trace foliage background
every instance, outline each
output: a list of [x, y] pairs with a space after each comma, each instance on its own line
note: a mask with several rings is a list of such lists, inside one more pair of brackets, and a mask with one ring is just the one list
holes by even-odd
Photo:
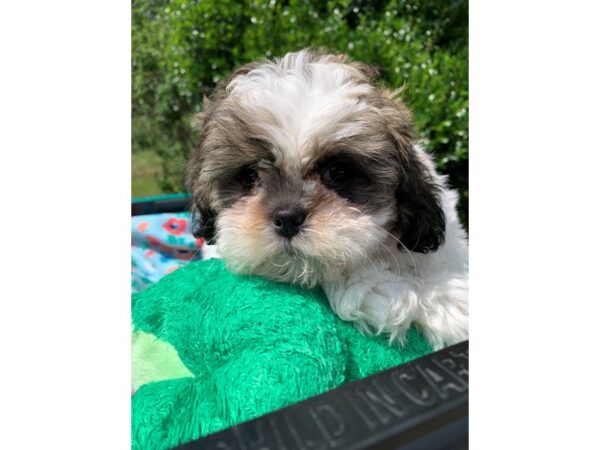
[[324, 46], [333, 51], [344, 52], [354, 58], [379, 67], [383, 84], [393, 87], [404, 86], [403, 100], [413, 109], [417, 129], [429, 150], [433, 152], [440, 170], [450, 175], [451, 184], [461, 193], [461, 216], [466, 223], [468, 216], [468, 5], [467, 0], [288, 0], [244, 1], [221, 0], [208, 1], [172, 0], [132, 0], [132, 108], [133, 196], [177, 192], [183, 189], [183, 166], [195, 140], [190, 124], [192, 115], [200, 110], [202, 97], [210, 91], [216, 82], [240, 65], [258, 58], [278, 56], [308, 46]]

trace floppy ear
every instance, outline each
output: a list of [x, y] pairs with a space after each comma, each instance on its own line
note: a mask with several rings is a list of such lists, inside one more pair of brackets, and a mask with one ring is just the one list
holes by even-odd
[[200, 139], [195, 149], [191, 154], [186, 167], [186, 178], [185, 182], [187, 190], [192, 193], [192, 209], [193, 233], [195, 237], [203, 237], [209, 244], [213, 244], [215, 239], [215, 224], [217, 213], [211, 206], [209, 199], [210, 186], [204, 186], [200, 180], [204, 158], [203, 145], [212, 121], [213, 112], [227, 96], [227, 86], [235, 77], [245, 75], [261, 64], [258, 62], [253, 62], [243, 66], [235, 71], [228, 77], [219, 82], [208, 97], [204, 96], [202, 112], [195, 115], [192, 121], [193, 128], [200, 132]]
[[441, 204], [441, 187], [436, 182], [426, 162], [417, 152], [414, 146], [414, 136], [410, 111], [400, 102], [392, 100], [396, 93], [388, 92], [386, 101], [387, 105], [383, 110], [389, 121], [391, 134], [399, 156], [398, 181], [398, 186], [395, 194], [398, 208], [398, 221], [401, 242], [406, 248], [399, 244], [398, 249], [424, 253], [435, 251], [443, 244], [445, 236], [446, 219]]
[[205, 239], [208, 244], [214, 244], [215, 234], [215, 224], [216, 214], [212, 209], [192, 206], [192, 232], [194, 237], [197, 238], [201, 237]]
[[203, 237], [208, 244], [213, 244], [215, 236], [215, 228], [216, 212], [211, 208], [205, 192], [198, 179], [200, 173], [202, 161], [200, 157], [194, 155], [189, 160], [186, 171], [186, 187], [188, 191], [192, 193], [191, 209], [192, 225], [192, 232], [195, 238]]
[[203, 237], [208, 244], [213, 244], [215, 237], [215, 227], [216, 213], [211, 207], [204, 189], [200, 184], [198, 178], [200, 173], [202, 161], [199, 156], [193, 154], [188, 163], [186, 177], [186, 187], [188, 191], [192, 193], [191, 211], [192, 223], [192, 232], [195, 238]]
[[[412, 149], [401, 171], [399, 183], [396, 194], [400, 216], [401, 233], [400, 240], [409, 251], [424, 253], [436, 251], [444, 243], [446, 221], [440, 199], [441, 188], [435, 181], [424, 164], [420, 162]], [[405, 250], [402, 246], [398, 244], [398, 249]]]
[[205, 135], [205, 126], [210, 110], [211, 104], [211, 100], [205, 96], [203, 104], [203, 111], [195, 115], [193, 119], [193, 127], [201, 133], [199, 142], [196, 148], [192, 153], [187, 163], [186, 170], [185, 184], [188, 191], [192, 193], [191, 211], [192, 221], [192, 232], [195, 238], [203, 237], [208, 244], [213, 244], [215, 236], [215, 225], [216, 213], [210, 206], [205, 190], [199, 181], [204, 158], [201, 150]]

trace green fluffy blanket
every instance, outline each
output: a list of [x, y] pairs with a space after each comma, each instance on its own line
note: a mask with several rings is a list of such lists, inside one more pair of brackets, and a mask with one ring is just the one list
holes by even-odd
[[255, 277], [235, 275], [227, 271], [221, 260], [212, 259], [191, 264], [172, 273], [143, 293], [134, 294], [132, 299], [133, 337], [132, 354], [134, 394], [132, 400], [132, 447], [136, 449], [167, 449], [245, 421], [431, 352], [430, 346], [417, 331], [411, 330], [403, 347], [391, 346], [384, 336], [365, 336], [350, 323], [342, 321], [333, 314], [321, 290], [308, 290]]

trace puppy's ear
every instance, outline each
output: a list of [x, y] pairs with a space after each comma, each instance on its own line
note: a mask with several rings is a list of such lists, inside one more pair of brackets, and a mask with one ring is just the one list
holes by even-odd
[[389, 102], [386, 115], [390, 121], [391, 133], [399, 156], [398, 181], [396, 195], [398, 214], [398, 224], [400, 235], [400, 240], [406, 249], [399, 243], [398, 249], [424, 253], [436, 251], [443, 243], [445, 238], [446, 219], [441, 204], [441, 187], [434, 178], [432, 172], [428, 166], [429, 162], [425, 154], [419, 154], [415, 147], [411, 115], [409, 111], [403, 104], [391, 99], [392, 93], [388, 93]]
[[[401, 233], [400, 240], [409, 251], [424, 253], [436, 251], [444, 243], [446, 221], [440, 199], [441, 188], [434, 180], [426, 166], [416, 156], [413, 149], [413, 154], [407, 158], [408, 162], [401, 171], [399, 183], [396, 193], [400, 218]], [[405, 250], [402, 246], [398, 244], [398, 249]]]
[[192, 204], [191, 208], [193, 225], [193, 233], [195, 237], [203, 237], [209, 244], [213, 244], [215, 240], [215, 229], [217, 213], [210, 201], [211, 191], [215, 187], [209, 185], [201, 176], [205, 158], [205, 146], [214, 121], [214, 117], [221, 103], [228, 95], [227, 87], [236, 77], [246, 75], [261, 64], [259, 62], [254, 62], [245, 65], [235, 71], [228, 77], [220, 81], [215, 87], [210, 95], [204, 97], [202, 111], [194, 116], [192, 123], [194, 129], [200, 132], [199, 142], [187, 161], [185, 182], [187, 191], [192, 193]]
[[202, 145], [206, 135], [206, 124], [211, 106], [211, 100], [205, 96], [203, 103], [203, 111], [195, 115], [192, 122], [193, 128], [200, 132], [200, 140], [196, 148], [192, 153], [187, 163], [186, 170], [185, 184], [188, 191], [192, 193], [191, 211], [192, 221], [192, 232], [195, 238], [204, 238], [208, 244], [213, 244], [215, 237], [215, 227], [216, 213], [209, 205], [208, 197], [205, 188], [201, 184], [199, 179], [202, 168], [204, 157], [202, 150]]
[[199, 179], [199, 175], [201, 170], [202, 159], [197, 153], [189, 159], [186, 169], [186, 178], [185, 182], [187, 191], [192, 193], [191, 207], [192, 227], [192, 232], [195, 238], [203, 237], [209, 244], [213, 244], [215, 237], [215, 222], [217, 214], [210, 206], [207, 194]]
[[215, 225], [216, 213], [210, 208], [205, 208], [196, 206], [192, 206], [192, 220], [193, 222], [192, 231], [194, 238], [204, 238], [208, 244], [214, 244], [215, 236]]

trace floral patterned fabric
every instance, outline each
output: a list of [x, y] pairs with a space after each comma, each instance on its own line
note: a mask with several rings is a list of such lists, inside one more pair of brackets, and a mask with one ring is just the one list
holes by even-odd
[[203, 259], [204, 242], [203, 238], [195, 239], [191, 233], [191, 222], [189, 213], [183, 212], [181, 213], [168, 213], [136, 216], [132, 217], [132, 247], [131, 254], [132, 266], [131, 270], [132, 276], [132, 291], [137, 292], [142, 291], [152, 284], [156, 283], [160, 278], [193, 260]]

